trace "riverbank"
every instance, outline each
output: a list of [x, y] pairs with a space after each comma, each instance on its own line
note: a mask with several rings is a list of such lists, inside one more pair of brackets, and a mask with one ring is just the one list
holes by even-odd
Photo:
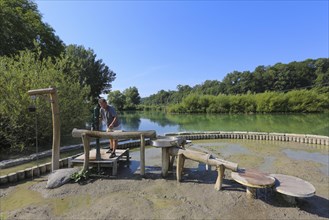
[[177, 183], [174, 172], [170, 173], [168, 178], [164, 179], [161, 176], [161, 150], [156, 148], [147, 148], [146, 153], [146, 174], [143, 179], [139, 174], [139, 151], [132, 152], [130, 166], [120, 164], [117, 178], [105, 177], [92, 178], [83, 185], [72, 183], [67, 184], [55, 189], [45, 189], [47, 176], [20, 184], [1, 188], [1, 218], [6, 219], [146, 219], [325, 219], [329, 218], [329, 198], [328, 187], [329, 177], [323, 172], [322, 165], [315, 161], [293, 159], [283, 152], [286, 148], [307, 152], [326, 154], [328, 149], [317, 149], [301, 143], [286, 143], [282, 145], [275, 143], [262, 142], [257, 146], [255, 141], [243, 140], [209, 140], [207, 141], [193, 141], [199, 148], [221, 156], [221, 158], [238, 163], [240, 167], [254, 168], [271, 173], [278, 173], [296, 176], [309, 182], [316, 187], [316, 195], [312, 197], [298, 200], [297, 205], [290, 205], [280, 195], [268, 190], [260, 191], [258, 199], [252, 201], [246, 197], [245, 188], [231, 179], [231, 171], [225, 171], [225, 177], [222, 190], [217, 192], [214, 188], [217, 175], [216, 170], [206, 171], [204, 165], [190, 160], [186, 160], [182, 183]]

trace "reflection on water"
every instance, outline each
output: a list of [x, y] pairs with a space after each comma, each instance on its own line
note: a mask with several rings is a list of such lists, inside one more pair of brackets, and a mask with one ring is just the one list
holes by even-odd
[[253, 115], [242, 114], [166, 114], [162, 112], [123, 112], [120, 116], [122, 119], [122, 124], [123, 130], [131, 131], [136, 130], [156, 130], [157, 134], [161, 135], [172, 132], [189, 131], [214, 131], [218, 130], [223, 131], [244, 131], [267, 132], [291, 133], [323, 135], [329, 136], [329, 114], [251, 114]]
[[287, 149], [284, 149], [283, 151], [286, 155], [288, 157], [292, 159], [299, 160], [307, 160], [323, 164], [324, 165], [321, 169], [321, 171], [325, 174], [329, 176], [329, 155], [327, 154], [323, 154], [316, 152], [312, 153], [304, 151]]
[[276, 158], [271, 156], [268, 156], [264, 157], [264, 162], [260, 167], [259, 169], [264, 172], [266, 172], [268, 169], [269, 171], [272, 166], [273, 168], [273, 164]]

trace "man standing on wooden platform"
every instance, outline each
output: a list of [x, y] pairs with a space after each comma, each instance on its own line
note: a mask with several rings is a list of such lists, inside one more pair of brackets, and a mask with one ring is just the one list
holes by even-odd
[[[114, 107], [108, 105], [106, 99], [102, 98], [100, 99], [99, 100], [99, 104], [101, 108], [100, 111], [100, 120], [101, 129], [99, 130], [110, 132], [116, 130], [120, 130], [121, 128], [120, 121]], [[118, 145], [118, 140], [114, 139], [110, 139], [110, 144], [109, 151], [106, 153], [110, 153], [110, 158], [116, 157], [116, 156], [115, 152]]]

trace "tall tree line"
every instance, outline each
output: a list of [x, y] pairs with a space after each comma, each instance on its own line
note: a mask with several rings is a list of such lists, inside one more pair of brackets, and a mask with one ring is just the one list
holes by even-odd
[[274, 92], [287, 92], [293, 90], [319, 88], [329, 86], [329, 58], [320, 58], [316, 59], [309, 59], [299, 62], [293, 62], [286, 64], [278, 63], [272, 66], [263, 66], [263, 65], [256, 67], [254, 71], [242, 71], [244, 72], [234, 71], [227, 74], [222, 81], [216, 80], [207, 80], [204, 82], [193, 87], [186, 85], [177, 85], [177, 91], [166, 91], [162, 90], [148, 97], [142, 99], [141, 103], [146, 106], [155, 105], [161, 105], [176, 104], [182, 102], [183, 99], [192, 94], [205, 95], [212, 95], [216, 96], [221, 94], [228, 95], [239, 95], [250, 93], [255, 94], [273, 91]]

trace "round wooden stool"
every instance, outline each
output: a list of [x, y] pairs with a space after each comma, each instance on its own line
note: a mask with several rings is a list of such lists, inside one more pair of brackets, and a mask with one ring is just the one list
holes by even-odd
[[286, 196], [284, 197], [289, 203], [294, 204], [296, 203], [296, 198], [302, 198], [314, 196], [316, 191], [314, 186], [310, 183], [306, 181], [296, 177], [287, 175], [279, 174], [271, 174], [270, 176], [274, 177], [276, 179], [274, 189], [275, 191], [284, 195]]
[[246, 192], [248, 198], [256, 198], [257, 196], [257, 188], [265, 188], [273, 186], [275, 182], [275, 178], [265, 173], [263, 173], [257, 170], [251, 169], [239, 169], [238, 172], [233, 172], [231, 173], [231, 177], [237, 182], [247, 187]]

